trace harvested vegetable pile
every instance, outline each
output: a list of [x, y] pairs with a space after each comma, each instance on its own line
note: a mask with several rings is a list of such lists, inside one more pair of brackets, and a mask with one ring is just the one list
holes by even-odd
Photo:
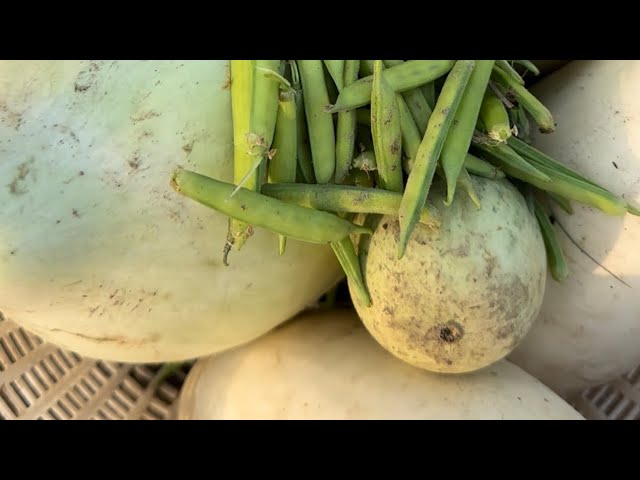
[[534, 321], [542, 303], [547, 267], [555, 281], [563, 281], [570, 273], [548, 216], [548, 206], [553, 202], [570, 213], [574, 201], [602, 210], [603, 215], [640, 215], [640, 209], [530, 145], [530, 135], [534, 128], [545, 134], [554, 134], [553, 114], [527, 90], [520, 72], [539, 73], [530, 61], [480, 60], [289, 60], [231, 60], [230, 77], [234, 138], [234, 183], [230, 183], [185, 169], [176, 170], [170, 183], [177, 192], [229, 216], [228, 239], [222, 248], [226, 263], [250, 241], [254, 225], [278, 234], [280, 253], [285, 253], [287, 239], [330, 244], [346, 275], [357, 312], [372, 336], [391, 353], [411, 364], [431, 371], [458, 372], [478, 370], [503, 358], [516, 348]]

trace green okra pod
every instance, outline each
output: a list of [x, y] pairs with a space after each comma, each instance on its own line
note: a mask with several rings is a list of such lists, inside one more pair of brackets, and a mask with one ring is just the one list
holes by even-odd
[[450, 205], [453, 200], [460, 173], [461, 174], [472, 139], [485, 93], [487, 88], [492, 69], [495, 64], [495, 60], [475, 60], [475, 66], [466, 86], [443, 145], [440, 158], [440, 163], [444, 172], [447, 186], [447, 198], [444, 205]]
[[627, 202], [626, 207], [628, 213], [635, 216], [640, 216], [640, 206], [635, 205], [629, 202]]
[[297, 160], [297, 124], [296, 115], [297, 111], [295, 99], [295, 91], [281, 91], [279, 103], [273, 145], [273, 152], [271, 160], [269, 163], [269, 180], [274, 183], [287, 183], [295, 181]]
[[[296, 95], [294, 90], [281, 91], [273, 143], [273, 154], [269, 166], [269, 181], [275, 183], [286, 183], [295, 182], [297, 173], [297, 129], [295, 95]], [[283, 255], [286, 247], [286, 237], [280, 236], [279, 238], [280, 254]]]
[[552, 192], [544, 192], [551, 200], [562, 208], [566, 213], [570, 215], [574, 213], [574, 211], [570, 201], [564, 197], [563, 197]]
[[360, 298], [360, 302], [367, 307], [371, 305], [371, 299], [363, 278], [360, 262], [350, 237], [346, 237], [338, 242], [332, 242], [331, 246], [348, 280], [353, 286], [356, 293]]
[[296, 94], [296, 123], [297, 157], [298, 165], [305, 183], [311, 184], [316, 183], [311, 154], [304, 104], [304, 97], [296, 61], [292, 59], [291, 64], [292, 87]]
[[555, 121], [550, 111], [530, 92], [522, 85], [518, 83], [507, 73], [500, 69], [495, 68], [492, 73], [492, 80], [504, 88], [512, 92], [517, 100], [531, 116], [542, 133], [551, 133], [555, 131]]
[[[432, 109], [428, 103], [421, 89], [417, 88], [401, 93], [422, 136], [425, 131], [430, 117], [432, 113]], [[384, 66], [388, 68], [402, 64], [405, 61], [399, 60], [384, 60]]]
[[521, 104], [511, 111], [515, 111], [515, 123], [517, 130], [517, 137], [521, 139], [526, 142], [529, 142], [531, 139], [531, 129], [529, 119], [526, 111]]
[[416, 223], [427, 198], [436, 168], [446, 137], [454, 118], [469, 79], [475, 67], [475, 60], [458, 60], [455, 64], [446, 79], [429, 122], [427, 130], [419, 148], [413, 168], [409, 176], [399, 211], [400, 238], [398, 255], [399, 259], [403, 256]]
[[338, 92], [342, 90], [344, 83], [344, 78], [345, 60], [324, 60], [324, 63], [337, 88]]
[[522, 66], [526, 69], [531, 72], [536, 76], [540, 76], [540, 72], [538, 68], [534, 63], [529, 60], [513, 60], [513, 62], [518, 64]]
[[[336, 132], [336, 160], [335, 183], [342, 183], [350, 168], [354, 153], [357, 122], [357, 113], [354, 109], [338, 113]], [[346, 60], [344, 63], [344, 72], [343, 85], [350, 85], [357, 80], [360, 62], [359, 60]]]
[[[399, 93], [419, 87], [447, 74], [453, 67], [455, 60], [410, 60], [400, 65], [385, 69], [382, 75], [393, 90]], [[332, 113], [361, 107], [370, 104], [373, 76], [369, 76], [360, 79], [349, 86], [344, 88], [338, 97], [336, 103], [328, 109]]]
[[419, 149], [423, 137], [414, 121], [407, 105], [401, 94], [396, 94], [399, 112], [400, 124], [402, 139], [402, 146], [404, 154], [403, 168], [408, 175], [413, 168]]
[[403, 188], [403, 177], [401, 156], [402, 152], [402, 138], [398, 104], [396, 94], [387, 83], [382, 75], [382, 60], [375, 60], [374, 65], [371, 105], [371, 129], [379, 179], [381, 188], [392, 191], [401, 192]]
[[[403, 194], [376, 188], [329, 184], [323, 185], [277, 184], [268, 184], [263, 187], [262, 194], [287, 202], [310, 208], [331, 212], [365, 213], [397, 216]], [[419, 223], [434, 227], [440, 225], [431, 213], [432, 209], [427, 207], [420, 210]]]
[[514, 81], [521, 85], [525, 85], [525, 81], [520, 75], [512, 66], [507, 60], [497, 60], [494, 68], [499, 68], [512, 77]]
[[569, 168], [538, 149], [515, 137], [511, 137], [507, 142], [510, 147], [524, 158], [537, 164], [542, 164], [554, 170], [556, 170], [574, 178], [602, 189], [603, 187], [585, 177], [578, 172]]
[[[560, 168], [554, 162], [541, 161], [539, 155], [520, 155], [508, 145], [503, 144], [494, 149], [505, 148], [511, 150], [518, 158], [528, 163], [538, 174], [534, 175], [528, 174], [524, 171], [516, 169], [506, 163], [501, 165], [506, 174], [524, 181], [546, 192], [550, 192], [570, 200], [576, 201], [596, 208], [610, 215], [619, 216], [628, 213], [628, 207], [625, 201], [611, 192], [593, 183], [589, 182], [565, 167]], [[496, 159], [495, 152], [484, 146], [478, 144], [474, 146], [486, 153], [487, 160]], [[546, 177], [547, 181], [541, 178], [540, 174]]]
[[[253, 94], [254, 60], [230, 60], [232, 118], [233, 130], [233, 176], [235, 184], [239, 184], [250, 172], [254, 161], [248, 140], [251, 122], [251, 109]], [[250, 225], [230, 218], [227, 233], [227, 244], [229, 248], [234, 247], [240, 250], [251, 234]], [[245, 188], [256, 190], [260, 184], [257, 174], [245, 181]]]
[[[411, 171], [418, 149], [422, 140], [422, 136], [412, 117], [411, 113], [402, 95], [397, 93], [397, 98], [401, 128], [403, 156], [403, 168], [408, 173]], [[357, 124], [371, 126], [371, 111], [367, 108], [358, 108], [356, 111]]]
[[330, 102], [324, 75], [324, 68], [321, 60], [298, 60], [297, 63], [303, 90], [303, 97], [309, 135], [313, 166], [317, 183], [326, 183], [330, 182], [335, 172], [336, 163], [335, 158], [335, 129], [332, 116], [324, 111], [324, 107]]
[[548, 183], [551, 181], [549, 176], [538, 168], [523, 158], [507, 144], [488, 145], [481, 142], [474, 142], [474, 148], [483, 153], [484, 158], [492, 163], [497, 164], [509, 175], [525, 182], [531, 183], [535, 180], [544, 183]]
[[534, 210], [536, 218], [540, 227], [546, 250], [548, 267], [552, 276], [556, 281], [561, 282], [565, 280], [569, 274], [569, 270], [561, 247], [552, 224], [542, 206], [538, 200], [534, 198]]
[[468, 195], [477, 208], [480, 209], [481, 207], [481, 203], [473, 185], [471, 178], [467, 170], [463, 167], [460, 172], [457, 178], [457, 183]]
[[551, 192], [566, 198], [566, 199], [573, 200], [598, 209], [609, 215], [616, 216], [621, 216], [628, 213], [628, 204], [622, 198], [603, 188], [574, 177], [566, 173], [552, 168], [542, 163], [537, 163], [531, 159], [527, 158], [538, 169], [550, 178], [550, 182], [539, 184], [535, 184], [532, 180], [530, 183], [545, 191]]
[[171, 185], [176, 192], [201, 204], [230, 217], [296, 240], [320, 244], [337, 242], [352, 234], [371, 234], [370, 230], [343, 219], [334, 214], [285, 202], [269, 196], [243, 188], [239, 190], [232, 196], [235, 186], [185, 169], [177, 169], [172, 176]]
[[640, 213], [622, 199], [604, 187], [582, 175], [578, 172], [562, 164], [543, 152], [517, 138], [513, 137], [507, 143], [524, 158], [539, 169], [548, 173], [555, 181], [553, 186], [549, 186], [546, 190], [564, 197], [568, 200], [575, 200], [592, 206], [613, 215], [622, 215], [625, 211], [635, 215]]
[[497, 167], [490, 163], [470, 153], [467, 153], [465, 158], [464, 167], [469, 173], [488, 179], [498, 179], [505, 178], [505, 173]]
[[500, 143], [506, 142], [511, 135], [511, 128], [509, 114], [504, 104], [495, 94], [491, 89], [486, 89], [480, 110], [480, 118], [488, 136], [493, 140]]
[[261, 163], [261, 167], [266, 171], [268, 155], [273, 141], [278, 109], [280, 86], [280, 81], [276, 76], [280, 66], [281, 60], [255, 60], [255, 71], [253, 75], [253, 92], [250, 117], [249, 145], [256, 163]]

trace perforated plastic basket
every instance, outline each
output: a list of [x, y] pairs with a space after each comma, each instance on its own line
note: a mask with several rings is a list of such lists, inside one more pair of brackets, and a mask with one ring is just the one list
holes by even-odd
[[[0, 419], [138, 419], [151, 420], [175, 418], [174, 411], [181, 386], [190, 368], [188, 364], [163, 381], [159, 366], [120, 364], [91, 360], [48, 344], [3, 317], [0, 312]], [[640, 420], [640, 365], [632, 371], [608, 384], [588, 389], [575, 399], [569, 399], [576, 409], [589, 420]]]
[[640, 420], [640, 365], [630, 372], [607, 384], [588, 389], [572, 402], [575, 408], [581, 412], [586, 418], [596, 420]]
[[162, 381], [159, 366], [117, 364], [87, 359], [46, 343], [3, 317], [0, 312], [0, 419], [143, 419], [152, 420], [173, 418], [173, 407], [188, 369], [188, 365]]

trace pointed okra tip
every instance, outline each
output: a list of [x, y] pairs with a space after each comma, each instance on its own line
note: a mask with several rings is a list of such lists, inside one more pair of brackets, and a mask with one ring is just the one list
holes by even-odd
[[452, 182], [448, 182], [447, 187], [446, 197], [443, 201], [443, 203], [446, 207], [450, 207], [452, 204], [454, 199], [455, 191], [455, 186]]
[[410, 233], [412, 233], [407, 229], [403, 229], [401, 228], [397, 254], [397, 260], [401, 260], [404, 256], [409, 242]]

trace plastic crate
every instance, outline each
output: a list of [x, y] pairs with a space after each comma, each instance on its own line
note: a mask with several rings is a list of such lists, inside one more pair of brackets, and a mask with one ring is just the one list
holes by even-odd
[[134, 419], [157, 420], [173, 418], [173, 407], [188, 370], [188, 365], [162, 381], [160, 366], [110, 363], [85, 358], [47, 343], [3, 317], [0, 312], [0, 419], [10, 420], [15, 419], [106, 419], [113, 420]]

